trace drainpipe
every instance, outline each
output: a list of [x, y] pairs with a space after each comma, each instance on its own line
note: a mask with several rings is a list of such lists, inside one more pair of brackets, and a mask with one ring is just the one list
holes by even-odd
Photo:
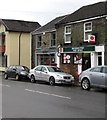
[[20, 64], [20, 59], [21, 47], [20, 46], [21, 46], [20, 42], [21, 44], [21, 38], [22, 32], [20, 32], [19, 36], [19, 66]]

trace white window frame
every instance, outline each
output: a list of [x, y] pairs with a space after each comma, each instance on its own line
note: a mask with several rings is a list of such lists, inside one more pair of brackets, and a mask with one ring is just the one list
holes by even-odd
[[69, 35], [70, 35], [71, 38], [71, 31], [72, 30], [70, 30], [70, 32], [66, 33], [66, 28], [70, 27], [70, 28], [71, 29], [71, 26], [71, 25], [67, 26], [65, 26], [64, 35], [64, 42], [67, 43], [71, 43], [71, 39], [70, 41], [66, 41], [66, 36]]
[[[90, 33], [91, 36], [92, 33], [92, 22], [88, 22], [84, 23], [84, 24], [84, 41], [88, 41], [88, 39], [85, 39], [86, 37], [86, 33]], [[91, 24], [91, 29], [87, 30], [86, 31], [86, 26], [87, 24]]]

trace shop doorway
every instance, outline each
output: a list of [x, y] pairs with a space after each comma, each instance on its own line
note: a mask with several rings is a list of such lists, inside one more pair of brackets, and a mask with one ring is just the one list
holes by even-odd
[[90, 53], [83, 53], [82, 56], [82, 71], [83, 71], [91, 67], [91, 58]]

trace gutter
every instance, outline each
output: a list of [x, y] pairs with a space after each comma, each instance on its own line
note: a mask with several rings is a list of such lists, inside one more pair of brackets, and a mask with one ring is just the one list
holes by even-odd
[[20, 46], [21, 46], [20, 42], [21, 44], [21, 38], [22, 32], [20, 32], [19, 36], [19, 66], [20, 64], [20, 59], [21, 47]]
[[80, 20], [72, 22], [67, 23], [67, 25], [78, 23], [87, 21], [92, 20], [103, 18], [107, 18], [107, 15], [102, 15], [104, 16], [101, 16], [90, 18], [82, 20]]

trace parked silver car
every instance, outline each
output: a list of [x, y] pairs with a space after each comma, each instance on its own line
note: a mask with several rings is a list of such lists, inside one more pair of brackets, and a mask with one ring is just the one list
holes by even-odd
[[87, 90], [88, 90], [92, 87], [107, 88], [107, 66], [95, 66], [97, 67], [90, 68], [82, 72], [79, 76], [79, 81], [81, 84], [82, 89]]
[[31, 82], [36, 82], [36, 80], [49, 82], [51, 84], [49, 85], [54, 85], [56, 83], [66, 83], [70, 84], [74, 81], [74, 77], [70, 74], [65, 73], [60, 70], [60, 68], [53, 66], [40, 65], [30, 70], [30, 72], [29, 76], [31, 80]]

